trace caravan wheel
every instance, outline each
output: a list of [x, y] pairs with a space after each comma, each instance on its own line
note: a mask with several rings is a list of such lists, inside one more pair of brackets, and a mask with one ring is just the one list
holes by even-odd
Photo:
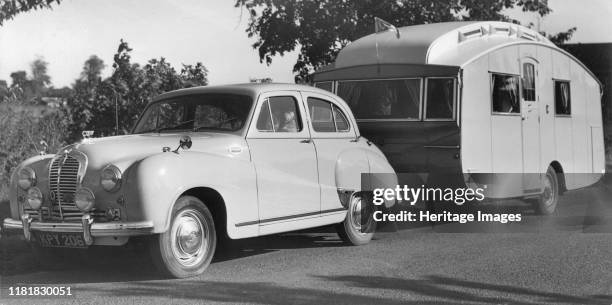
[[554, 213], [559, 199], [559, 185], [556, 171], [550, 166], [549, 166], [543, 181], [543, 191], [536, 201], [534, 205], [535, 210], [537, 214], [544, 215], [549, 215]]

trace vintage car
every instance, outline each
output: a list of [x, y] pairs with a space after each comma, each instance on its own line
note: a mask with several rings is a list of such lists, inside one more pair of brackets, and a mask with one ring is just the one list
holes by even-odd
[[[375, 223], [361, 219], [374, 185], [393, 187], [397, 182], [394, 172], [381, 150], [360, 135], [354, 116], [344, 101], [331, 93], [313, 87], [287, 84], [244, 84], [190, 88], [162, 94], [148, 104], [130, 135], [86, 139], [62, 149], [56, 154], [36, 156], [23, 162], [12, 174], [10, 189], [11, 217], [3, 221], [3, 233], [17, 231], [30, 241], [37, 253], [53, 247], [87, 248], [92, 245], [118, 246], [127, 243], [130, 237], [146, 236], [155, 263], [162, 272], [175, 277], [187, 277], [202, 273], [211, 261], [219, 238], [239, 239], [333, 224], [344, 241], [354, 245], [365, 244], [371, 240]], [[385, 173], [381, 178], [362, 180], [362, 174]], [[394, 202], [384, 202], [387, 207]]]

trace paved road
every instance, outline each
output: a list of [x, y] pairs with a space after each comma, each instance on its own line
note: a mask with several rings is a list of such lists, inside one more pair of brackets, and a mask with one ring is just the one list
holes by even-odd
[[[396, 232], [379, 233], [370, 245], [359, 247], [342, 246], [335, 234], [327, 228], [235, 242], [219, 251], [214, 261], [205, 274], [197, 278], [173, 280], [159, 278], [148, 263], [131, 250], [124, 250], [100, 253], [86, 262], [68, 263], [59, 270], [40, 271], [22, 266], [1, 278], [2, 292], [0, 304], [163, 304], [242, 303], [265, 304], [420, 304], [612, 304], [612, 189], [603, 184], [599, 186], [572, 192], [562, 198], [557, 216], [549, 218], [538, 217], [518, 202], [506, 202], [503, 209], [523, 212], [525, 219], [521, 224], [475, 227], [451, 223], [433, 226], [402, 227]], [[21, 284], [62, 285], [71, 286], [75, 296], [70, 298], [45, 298], [25, 299], [7, 296], [7, 287]], [[28, 264], [26, 254], [19, 264]]]

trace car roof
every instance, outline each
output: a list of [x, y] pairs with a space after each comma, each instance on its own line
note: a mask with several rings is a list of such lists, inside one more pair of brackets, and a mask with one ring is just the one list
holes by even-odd
[[258, 96], [262, 93], [273, 91], [304, 91], [313, 92], [326, 95], [334, 95], [328, 91], [317, 88], [312, 86], [286, 83], [243, 83], [241, 84], [215, 85], [216, 86], [202, 86], [176, 90], [164, 93], [154, 98], [151, 102], [155, 102], [161, 100], [175, 97], [188, 95], [208, 93], [228, 93], [248, 95], [254, 97], [254, 98]]

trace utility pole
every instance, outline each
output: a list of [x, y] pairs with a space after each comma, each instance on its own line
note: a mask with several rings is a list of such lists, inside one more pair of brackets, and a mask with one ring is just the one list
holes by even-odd
[[119, 130], [118, 123], [118, 101], [117, 94], [118, 93], [114, 92], [115, 100], [115, 120], [116, 122], [115, 135], [118, 135]]

